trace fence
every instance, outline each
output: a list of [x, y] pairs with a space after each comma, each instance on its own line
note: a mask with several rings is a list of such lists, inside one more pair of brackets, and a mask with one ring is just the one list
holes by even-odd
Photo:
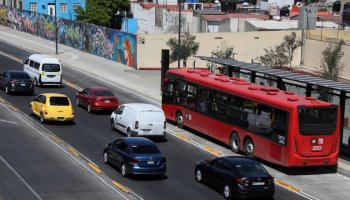
[[[322, 27], [312, 30], [307, 30], [306, 33], [306, 38], [316, 40], [330, 42], [339, 42], [340, 40], [344, 40], [345, 44], [346, 45], [350, 46], [350, 28], [342, 24], [343, 23], [339, 20], [335, 21], [332, 22], [321, 19], [322, 20], [317, 23]], [[329, 26], [327, 28], [323, 27], [325, 26]]]
[[[137, 36], [133, 34], [127, 33], [112, 29], [65, 19], [61, 18], [57, 18], [58, 36], [58, 43], [74, 48], [108, 59], [136, 68], [137, 68]], [[46, 15], [38, 13], [21, 10], [6, 6], [0, 5], [0, 24], [8, 26], [19, 31], [25, 32], [53, 41], [55, 40], [55, 20], [54, 16]]]

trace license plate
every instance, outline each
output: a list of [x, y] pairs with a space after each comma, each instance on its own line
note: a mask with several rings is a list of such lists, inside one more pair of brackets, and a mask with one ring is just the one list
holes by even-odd
[[24, 83], [19, 84], [22, 86], [26, 86], [26, 84]]
[[257, 185], [255, 186], [261, 185], [265, 185], [265, 183], [263, 182], [253, 182], [252, 185]]
[[147, 161], [147, 164], [154, 164], [154, 161]]
[[110, 100], [105, 100], [105, 103], [110, 103]]
[[64, 118], [63, 117], [59, 117], [58, 119], [57, 117], [57, 121], [64, 121]]

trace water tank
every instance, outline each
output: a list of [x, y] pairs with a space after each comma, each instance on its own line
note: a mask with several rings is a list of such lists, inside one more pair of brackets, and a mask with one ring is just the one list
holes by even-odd
[[344, 10], [342, 14], [342, 23], [344, 24], [348, 24], [349, 26], [350, 22], [350, 9], [346, 10]]
[[350, 10], [350, 2], [346, 2], [344, 5], [343, 11], [344, 10]]
[[269, 11], [269, 15], [272, 16], [279, 16], [280, 12], [279, 14], [279, 5], [276, 3], [272, 3], [270, 6]]
[[341, 5], [340, 1], [335, 1], [333, 4], [332, 8], [332, 12], [335, 12], [339, 13], [341, 9]]
[[290, 13], [289, 6], [283, 6], [280, 11], [280, 16], [283, 17], [281, 16], [285, 17], [289, 17]]

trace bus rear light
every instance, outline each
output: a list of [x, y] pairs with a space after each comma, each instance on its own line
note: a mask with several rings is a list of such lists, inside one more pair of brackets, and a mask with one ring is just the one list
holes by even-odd
[[334, 146], [333, 151], [336, 152], [339, 150], [339, 138], [336, 138], [334, 142]]
[[138, 129], [139, 127], [139, 122], [137, 121], [135, 121], [135, 129]]
[[295, 138], [294, 137], [293, 144], [293, 151], [296, 153], [298, 150], [297, 146], [297, 142]]
[[48, 115], [47, 114], [49, 113], [45, 110], [44, 109], [44, 114]]
[[316, 138], [312, 138], [311, 141], [312, 146], [313, 145], [317, 144], [317, 139]]

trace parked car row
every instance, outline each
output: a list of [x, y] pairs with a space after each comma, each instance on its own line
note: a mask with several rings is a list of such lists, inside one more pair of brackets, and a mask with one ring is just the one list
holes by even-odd
[[[161, 152], [155, 143], [150, 138], [156, 137], [165, 139], [166, 135], [166, 119], [163, 110], [151, 104], [139, 103], [127, 103], [119, 106], [119, 100], [110, 89], [101, 87], [89, 87], [77, 93], [75, 97], [75, 102], [76, 106], [86, 108], [87, 112], [91, 113], [96, 111], [105, 110], [112, 111], [110, 118], [110, 126], [113, 131], [118, 130], [127, 136], [116, 140], [112, 143], [108, 143], [103, 150], [103, 159], [104, 163], [112, 165], [118, 168], [124, 177], [131, 175], [158, 175], [164, 178], [167, 169], [166, 158]], [[194, 177], [196, 181], [207, 184], [221, 192], [226, 199], [230, 199], [234, 197], [244, 198], [257, 197], [272, 198], [274, 194], [274, 179], [260, 163], [250, 158], [228, 156], [230, 157], [221, 157], [211, 160], [205, 160], [197, 162], [194, 173]], [[34, 86], [49, 85], [53, 84], [62, 85], [62, 69], [58, 61], [47, 56], [36, 54], [29, 57], [24, 63], [24, 71], [14, 70], [8, 70], [0, 75], [0, 87], [8, 94], [14, 92], [24, 92], [32, 95], [34, 92]], [[75, 114], [71, 101], [67, 95], [56, 93], [43, 93], [34, 98], [29, 104], [29, 113], [39, 118], [41, 124], [50, 121], [66, 122], [73, 123]]]

